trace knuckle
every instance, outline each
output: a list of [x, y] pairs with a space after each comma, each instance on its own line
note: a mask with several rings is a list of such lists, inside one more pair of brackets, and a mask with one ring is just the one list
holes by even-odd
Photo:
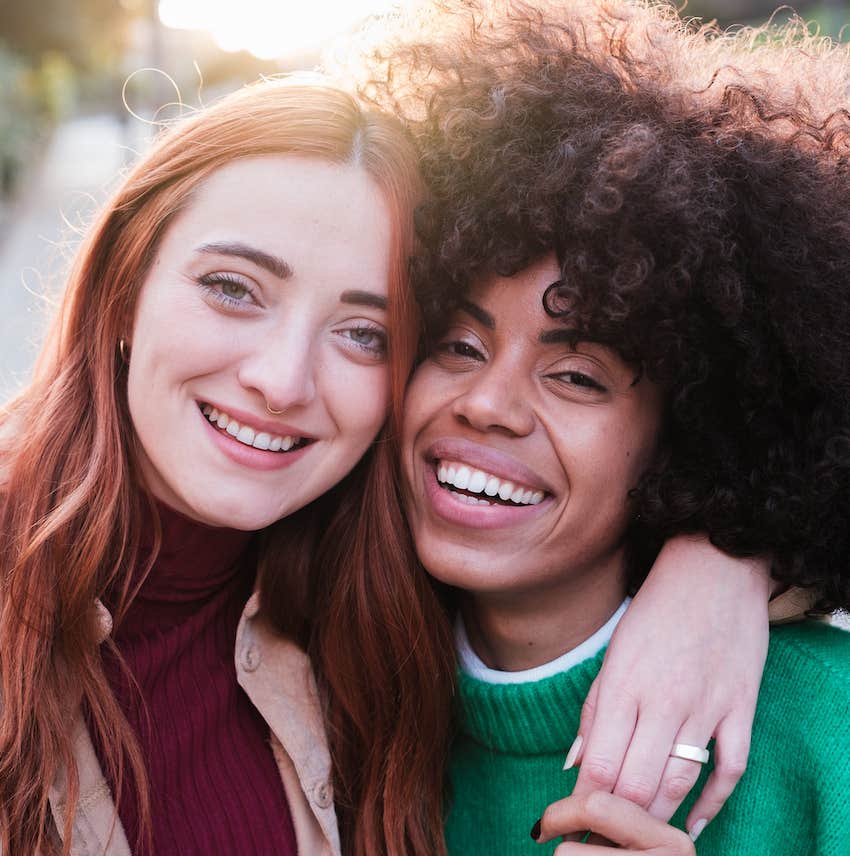
[[617, 785], [614, 791], [615, 794], [643, 807], [647, 807], [655, 795], [656, 789], [656, 784], [646, 779], [638, 778], [631, 778], [624, 781], [621, 780]]
[[584, 807], [584, 814], [589, 825], [592, 826], [598, 821], [604, 818], [609, 808], [609, 798], [607, 792], [597, 791], [592, 791], [583, 797]]
[[747, 765], [747, 758], [735, 756], [730, 758], [720, 758], [716, 764], [715, 771], [719, 776], [727, 780], [736, 781], [742, 777], [746, 771]]
[[588, 782], [595, 787], [610, 791], [616, 783], [618, 771], [611, 762], [597, 758], [586, 759], [582, 762], [581, 773]]
[[692, 772], [687, 772], [677, 773], [664, 778], [660, 787], [660, 793], [664, 799], [674, 802], [680, 802], [690, 791], [698, 778], [699, 770]]

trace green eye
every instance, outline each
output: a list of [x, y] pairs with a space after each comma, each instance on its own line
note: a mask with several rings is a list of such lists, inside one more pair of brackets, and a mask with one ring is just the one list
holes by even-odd
[[244, 298], [248, 293], [248, 289], [243, 285], [239, 283], [230, 281], [225, 281], [221, 283], [221, 290], [222, 294], [230, 298], [240, 300]]

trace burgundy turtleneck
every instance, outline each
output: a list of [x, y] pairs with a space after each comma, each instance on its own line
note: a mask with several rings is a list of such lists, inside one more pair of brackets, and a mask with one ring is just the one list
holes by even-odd
[[201, 525], [160, 504], [163, 541], [154, 566], [112, 636], [139, 689], [131, 689], [116, 661], [104, 657], [107, 677], [140, 743], [150, 784], [152, 820], [152, 851], [141, 846], [136, 798], [131, 786], [125, 786], [118, 798], [119, 815], [134, 853], [155, 856], [208, 856], [212, 854], [279, 854], [285, 856], [296, 853], [296, 841], [283, 787], [271, 750], [269, 728], [237, 682], [234, 659], [237, 624], [255, 580], [250, 533]]

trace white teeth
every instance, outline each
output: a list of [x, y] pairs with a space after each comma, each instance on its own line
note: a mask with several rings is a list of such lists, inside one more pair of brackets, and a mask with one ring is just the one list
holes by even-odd
[[251, 428], [247, 426], [242, 426], [239, 430], [235, 438], [246, 445], [253, 445], [255, 435], [255, 431]]
[[241, 443], [261, 450], [278, 451], [288, 451], [298, 444], [300, 438], [292, 436], [273, 436], [266, 432], [258, 431], [246, 425], [242, 425], [226, 413], [208, 404], [204, 404], [201, 409], [207, 419], [228, 433]]
[[481, 505], [492, 506], [493, 504], [484, 499], [474, 497], [461, 494], [456, 494], [455, 497], [466, 504], [475, 505]]
[[[480, 470], [471, 468], [460, 463], [439, 461], [436, 467], [437, 480], [443, 484], [451, 485], [461, 490], [467, 490], [471, 493], [482, 494], [491, 497], [498, 496], [503, 501], [509, 500], [517, 504], [530, 505], [540, 504], [545, 496], [545, 492], [521, 486]], [[480, 499], [461, 494], [457, 496], [469, 504], [493, 504], [482, 498]]]

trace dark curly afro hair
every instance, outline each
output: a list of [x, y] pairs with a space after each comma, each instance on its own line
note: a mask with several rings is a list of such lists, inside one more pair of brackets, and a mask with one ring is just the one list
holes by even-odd
[[641, 518], [631, 543], [647, 546], [677, 532], [707, 531], [717, 546], [736, 555], [770, 554], [777, 581], [815, 589], [821, 610], [850, 606], [850, 116], [850, 58], [845, 50], [808, 35], [802, 25], [725, 34], [684, 22], [666, 5], [598, 0], [490, 5], [468, 2], [442, 3], [409, 35], [374, 53], [365, 95], [406, 118], [419, 144], [430, 199], [417, 214], [423, 252], [414, 262], [414, 280], [429, 326], [438, 328], [471, 283], [490, 273], [511, 276], [552, 251], [561, 266], [562, 286], [547, 298], [547, 310], [590, 338], [611, 345], [668, 390], [665, 453], [633, 493]]

